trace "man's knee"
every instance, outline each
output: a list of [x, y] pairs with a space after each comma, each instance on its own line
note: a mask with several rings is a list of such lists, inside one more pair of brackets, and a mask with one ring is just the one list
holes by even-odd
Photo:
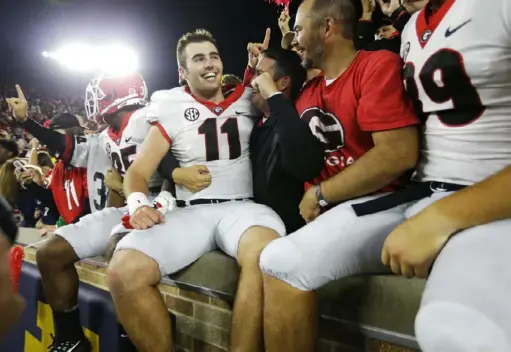
[[158, 263], [153, 259], [138, 250], [130, 249], [125, 249], [114, 253], [107, 270], [107, 278], [109, 289], [116, 292], [123, 291], [133, 291], [150, 286], [157, 285], [161, 279], [161, 273]]
[[254, 226], [245, 231], [239, 242], [237, 253], [238, 262], [242, 267], [251, 265], [258, 266], [259, 258], [261, 253], [266, 246], [275, 239], [279, 238], [279, 234], [275, 231], [269, 228], [257, 226]]
[[280, 238], [270, 243], [261, 253], [259, 261], [260, 268], [265, 275], [281, 280], [294, 287], [306, 291], [314, 289], [310, 288], [310, 284], [305, 278], [307, 268], [310, 258], [305, 258], [301, 250], [286, 238]]
[[47, 242], [40, 248], [36, 252], [36, 260], [37, 264], [40, 269], [51, 268], [66, 267], [74, 264], [79, 259], [75, 251], [68, 241], [59, 236], [55, 236]]
[[493, 320], [482, 312], [462, 304], [451, 302], [431, 302], [421, 307], [417, 315], [415, 322], [415, 330], [418, 342], [421, 348], [424, 352], [460, 352], [483, 351], [511, 351], [511, 337], [509, 333], [506, 333], [505, 327], [500, 326]]

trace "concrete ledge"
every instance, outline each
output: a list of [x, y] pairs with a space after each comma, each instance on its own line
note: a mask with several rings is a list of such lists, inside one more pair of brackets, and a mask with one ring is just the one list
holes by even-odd
[[[423, 280], [410, 280], [393, 276], [363, 276], [344, 279], [327, 285], [319, 291], [320, 303], [320, 338], [318, 352], [364, 352], [411, 352], [418, 349], [413, 333], [413, 320], [418, 308], [424, 284]], [[236, 262], [220, 252], [210, 252], [187, 268], [163, 280], [159, 288], [170, 311], [176, 316], [176, 340], [179, 351], [195, 352], [202, 351], [214, 352], [219, 351], [227, 351], [233, 298], [235, 293], [239, 272]], [[106, 263], [103, 257], [96, 257], [77, 263], [76, 267], [81, 281], [106, 290]], [[30, 245], [42, 241], [36, 229], [22, 229], [19, 242], [24, 245]], [[34, 263], [36, 247], [25, 248], [25, 260]]]

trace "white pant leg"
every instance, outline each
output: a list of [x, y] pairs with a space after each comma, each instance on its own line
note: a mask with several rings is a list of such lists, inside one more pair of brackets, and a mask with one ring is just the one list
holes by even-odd
[[474, 352], [478, 351], [493, 352], [511, 351], [511, 305], [509, 301], [511, 294], [511, 220], [505, 220], [471, 228], [456, 235], [448, 242], [437, 258], [427, 283], [415, 324], [416, 335], [421, 349], [425, 352]]
[[285, 237], [276, 240], [269, 244], [261, 254], [260, 265], [264, 273], [275, 277], [301, 290], [314, 290], [331, 281], [352, 275], [364, 273], [375, 273], [388, 272], [388, 268], [381, 263], [381, 252], [384, 241], [390, 232], [406, 219], [403, 214], [407, 205], [403, 205], [381, 212], [361, 217], [357, 217], [350, 204], [360, 203], [377, 197], [366, 197], [339, 205], [325, 213], [298, 231]]
[[270, 208], [264, 205], [255, 203], [251, 201], [235, 202], [229, 202], [218, 204], [218, 207], [222, 209], [222, 218], [218, 224], [215, 237], [217, 245], [227, 254], [233, 258], [237, 258], [237, 251], [239, 242], [244, 233], [250, 228], [256, 226], [266, 227], [273, 230], [281, 236], [285, 236], [286, 232], [284, 224], [278, 215]]
[[110, 207], [93, 213], [80, 218], [79, 222], [61, 227], [56, 230], [56, 234], [68, 241], [80, 259], [89, 258], [94, 256], [103, 254], [107, 248], [112, 228], [121, 222], [124, 214], [123, 208], [114, 208]]
[[216, 247], [214, 236], [216, 224], [219, 220], [221, 213], [214, 207], [218, 205], [201, 205], [182, 208], [177, 208], [165, 214], [165, 222], [144, 230], [134, 230], [125, 236], [117, 245], [116, 251], [127, 249], [135, 249], [154, 259], [158, 263], [162, 276], [168, 275], [178, 271], [194, 262], [204, 254], [217, 248]]

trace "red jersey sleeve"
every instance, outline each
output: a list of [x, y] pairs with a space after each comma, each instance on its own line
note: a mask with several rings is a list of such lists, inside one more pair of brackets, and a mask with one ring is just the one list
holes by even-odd
[[255, 71], [251, 66], [247, 65], [247, 66], [244, 73], [243, 81], [242, 85], [245, 87], [250, 87], [251, 85], [252, 79], [253, 79], [255, 75]]
[[381, 131], [395, 129], [418, 124], [419, 121], [414, 111], [413, 105], [406, 95], [402, 81], [402, 64], [399, 56], [389, 51], [382, 50], [377, 52], [373, 52], [366, 64], [359, 80], [359, 89], [360, 95], [357, 113], [357, 120], [361, 129], [365, 131]]

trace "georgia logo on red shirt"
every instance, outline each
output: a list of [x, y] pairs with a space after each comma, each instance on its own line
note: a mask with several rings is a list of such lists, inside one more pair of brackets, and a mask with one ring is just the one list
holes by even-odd
[[301, 115], [301, 119], [306, 122], [314, 135], [323, 145], [324, 151], [329, 153], [337, 151], [345, 146], [345, 132], [343, 127], [338, 118], [333, 114], [316, 107], [305, 109]]

